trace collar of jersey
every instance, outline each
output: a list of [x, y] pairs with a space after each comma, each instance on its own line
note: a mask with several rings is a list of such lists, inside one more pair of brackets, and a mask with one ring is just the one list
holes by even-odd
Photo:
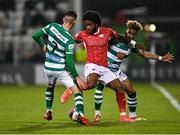
[[94, 35], [99, 33], [100, 29], [99, 26], [97, 32], [94, 33]]

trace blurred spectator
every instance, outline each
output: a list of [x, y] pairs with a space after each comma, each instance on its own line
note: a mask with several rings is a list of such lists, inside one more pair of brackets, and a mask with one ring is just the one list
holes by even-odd
[[5, 15], [4, 12], [0, 12], [0, 31], [4, 26]]
[[15, 10], [15, 0], [0, 0], [0, 10], [4, 11], [11, 10]]
[[27, 29], [32, 26], [33, 26], [33, 18], [32, 14], [30, 10], [28, 10], [24, 13], [26, 14], [23, 16], [22, 26], [23, 26], [21, 31], [25, 34]]
[[69, 7], [67, 2], [58, 2], [56, 5], [56, 10], [57, 14], [56, 12], [55, 22], [60, 23], [61, 25], [64, 15], [64, 11], [67, 11], [65, 10], [69, 8]]
[[13, 61], [13, 45], [14, 44], [10, 43], [6, 51], [5, 52], [5, 62], [8, 63], [12, 63]]
[[119, 25], [122, 24], [124, 25], [127, 21], [127, 18], [121, 11], [120, 9], [117, 14], [111, 19], [110, 23]]
[[46, 25], [46, 19], [43, 14], [37, 11], [35, 14], [35, 15], [32, 16], [32, 27], [38, 27]]
[[35, 5], [36, 0], [27, 0], [25, 3], [24, 10], [33, 10]]

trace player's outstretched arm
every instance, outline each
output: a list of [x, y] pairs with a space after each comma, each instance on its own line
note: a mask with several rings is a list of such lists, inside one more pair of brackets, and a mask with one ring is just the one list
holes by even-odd
[[163, 56], [160, 56], [156, 54], [150, 53], [152, 52], [144, 51], [140, 50], [139, 53], [139, 55], [147, 59], [152, 59], [159, 60], [164, 62], [168, 62], [171, 63], [174, 59], [174, 58], [173, 54], [170, 54], [169, 52]]

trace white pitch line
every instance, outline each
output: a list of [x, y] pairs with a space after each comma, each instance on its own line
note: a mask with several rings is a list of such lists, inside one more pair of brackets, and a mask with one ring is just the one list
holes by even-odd
[[159, 85], [156, 83], [152, 83], [152, 86], [159, 90], [168, 100], [172, 105], [174, 107], [179, 111], [180, 111], [180, 105], [176, 99], [163, 87]]

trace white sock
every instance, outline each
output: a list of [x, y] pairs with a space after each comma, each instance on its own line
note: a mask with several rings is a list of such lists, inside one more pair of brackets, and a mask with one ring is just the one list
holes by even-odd
[[129, 112], [129, 118], [136, 118], [137, 116], [136, 112]]
[[121, 117], [122, 116], [126, 115], [126, 112], [120, 112]]
[[95, 110], [95, 116], [98, 115], [100, 115], [100, 110]]
[[47, 109], [47, 112], [51, 111], [52, 113], [52, 109]]

